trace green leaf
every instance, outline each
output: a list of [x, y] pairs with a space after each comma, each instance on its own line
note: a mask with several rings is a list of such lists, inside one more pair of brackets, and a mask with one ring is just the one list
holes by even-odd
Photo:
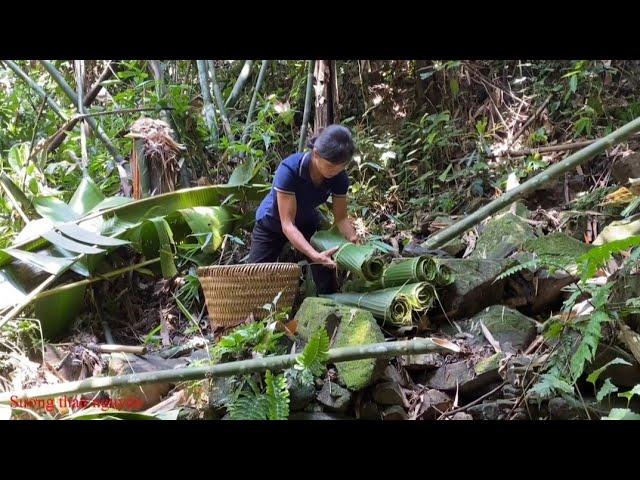
[[309, 340], [302, 353], [298, 356], [295, 368], [299, 370], [307, 369], [312, 372], [313, 375], [317, 376], [321, 375], [324, 370], [328, 355], [330, 340], [325, 329], [321, 328], [314, 333]]
[[2, 251], [21, 261], [34, 265], [51, 274], [56, 274], [69, 267], [75, 260], [75, 258], [62, 258], [22, 251], [14, 248], [2, 249]]
[[30, 202], [22, 190], [2, 171], [0, 174], [0, 182], [5, 190], [11, 193], [11, 194], [20, 205], [22, 210], [26, 212], [30, 210], [31, 206]]
[[585, 280], [593, 277], [598, 269], [607, 263], [611, 258], [613, 254], [623, 251], [636, 246], [640, 245], [640, 236], [631, 236], [626, 238], [610, 242], [593, 248], [588, 252], [580, 256], [578, 260], [582, 265], [582, 279]]
[[99, 407], [91, 407], [93, 408], [84, 409], [78, 412], [64, 418], [64, 420], [159, 420], [156, 416], [139, 412], [135, 412], [112, 409], [104, 410]]
[[286, 420], [289, 415], [289, 394], [286, 377], [282, 374], [275, 377], [268, 369], [265, 376], [267, 404], [267, 416], [269, 420]]
[[246, 185], [250, 183], [253, 179], [257, 173], [256, 168], [256, 163], [254, 159], [249, 159], [236, 166], [229, 179], [227, 185], [232, 186]]
[[569, 84], [571, 92], [575, 93], [577, 89], [578, 79], [577, 75], [572, 75], [569, 80]]
[[442, 174], [438, 176], [438, 180], [441, 182], [445, 182], [449, 173], [450, 172], [452, 168], [452, 164], [450, 163], [446, 169]]
[[611, 379], [607, 378], [603, 384], [601, 388], [597, 393], [596, 398], [598, 402], [601, 402], [605, 397], [614, 392], [618, 391], [618, 387], [611, 383]]
[[602, 420], [640, 420], [640, 414], [635, 413], [628, 409], [615, 408], [610, 411], [608, 416], [602, 418]]
[[630, 390], [626, 392], [620, 393], [617, 395], [620, 397], [626, 398], [628, 403], [629, 401], [630, 403], [631, 398], [636, 395], [640, 395], [640, 384], [639, 384], [635, 386]]
[[159, 241], [159, 254], [163, 276], [166, 278], [173, 278], [177, 273], [177, 269], [174, 260], [174, 254], [173, 249], [174, 245], [172, 232], [167, 221], [163, 218], [154, 218], [149, 220], [155, 226]]
[[34, 311], [35, 317], [41, 322], [43, 337], [50, 340], [54, 340], [62, 336], [71, 326], [82, 308], [87, 285], [79, 285], [76, 287], [64, 289], [43, 297], [34, 301]]
[[92, 245], [109, 246], [122, 246], [130, 243], [129, 241], [108, 237], [91, 232], [72, 223], [65, 224], [60, 224], [56, 226], [58, 230], [67, 236], [79, 241]]
[[82, 179], [80, 184], [69, 202], [69, 206], [79, 217], [89, 212], [103, 201], [106, 199], [100, 189], [91, 178], [85, 176]]
[[599, 377], [609, 366], [618, 364], [629, 365], [629, 366], [632, 364], [621, 358], [615, 358], [603, 366], [594, 371], [587, 377], [587, 381], [591, 383], [595, 386], [595, 384]]
[[459, 91], [459, 84], [457, 80], [458, 79], [452, 78], [450, 81], [450, 86], [451, 92], [455, 98], [455, 95], [456, 97]]
[[89, 254], [96, 254], [104, 252], [105, 250], [99, 248], [76, 242], [53, 231], [49, 231], [41, 235], [52, 244], [69, 251], [78, 253]]
[[75, 212], [65, 203], [54, 197], [35, 197], [33, 201], [36, 210], [41, 216], [50, 220], [56, 223], [70, 222], [79, 218], [79, 215]]
[[[178, 210], [188, 224], [191, 230], [194, 234], [198, 234], [198, 242], [204, 247], [206, 243], [205, 252], [211, 253], [219, 249], [223, 241], [225, 235], [232, 231], [234, 223], [234, 218], [231, 210], [226, 207], [192, 207], [194, 208]], [[204, 234], [211, 234], [211, 241], [207, 243], [204, 238]]]

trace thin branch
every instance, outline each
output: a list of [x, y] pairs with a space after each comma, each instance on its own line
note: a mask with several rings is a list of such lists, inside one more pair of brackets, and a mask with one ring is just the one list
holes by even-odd
[[31, 138], [29, 150], [29, 155], [26, 161], [25, 170], [22, 183], [21, 189], [24, 191], [26, 183], [27, 173], [27, 168], [33, 155], [33, 151], [39, 123], [42, 116], [43, 110], [46, 103], [46, 97], [41, 104], [37, 114], [37, 116]]
[[526, 129], [542, 112], [552, 98], [552, 94], [549, 94], [545, 100], [539, 108], [535, 112], [532, 116], [527, 119], [527, 120], [516, 134], [515, 134], [510, 143], [513, 145]]

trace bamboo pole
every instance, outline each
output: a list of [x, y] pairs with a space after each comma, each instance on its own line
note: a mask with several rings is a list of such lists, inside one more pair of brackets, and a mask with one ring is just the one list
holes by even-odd
[[[295, 364], [299, 354], [290, 354], [218, 364], [206, 367], [189, 367], [108, 377], [95, 377], [84, 380], [44, 386], [18, 391], [0, 393], [0, 404], [8, 404], [12, 401], [53, 397], [70, 394], [77, 394], [121, 387], [134, 386], [157, 383], [171, 383], [209, 378], [233, 376], [269, 370], [274, 371], [285, 369]], [[411, 340], [344, 347], [329, 350], [327, 363], [335, 363], [370, 358], [387, 358], [400, 355], [424, 353], [436, 351], [459, 352], [459, 347], [449, 341], [433, 338], [415, 338]]]
[[232, 91], [226, 101], [224, 106], [228, 108], [232, 108], [236, 103], [244, 86], [250, 75], [251, 69], [253, 64], [253, 60], [246, 60], [234, 85]]
[[210, 74], [214, 97], [216, 101], [220, 115], [224, 131], [230, 141], [234, 141], [234, 138], [229, 120], [227, 116], [225, 108], [223, 99], [217, 79], [215, 66], [213, 60], [208, 60], [209, 74]]
[[207, 78], [207, 66], [205, 60], [196, 60], [199, 80], [203, 102], [203, 107], [205, 119], [210, 131], [211, 139], [214, 144], [218, 144], [218, 131], [215, 118], [215, 109], [213, 105]]
[[315, 60], [309, 60], [307, 78], [304, 110], [298, 150], [300, 152], [302, 152], [305, 146], [311, 109], [311, 104], [313, 97], [313, 74], [315, 66]]
[[266, 71], [269, 64], [269, 60], [263, 60], [261, 66], [251, 101], [247, 115], [246, 121], [241, 140], [241, 143], [246, 143], [248, 139], [251, 127], [251, 122], [257, 101], [258, 94], [260, 89], [263, 82]]
[[491, 215], [501, 210], [523, 196], [531, 192], [562, 174], [571, 170], [579, 165], [601, 153], [605, 150], [624, 140], [636, 132], [640, 131], [640, 116], [606, 136], [582, 149], [563, 160], [549, 167], [542, 172], [506, 193], [497, 199], [493, 201], [449, 227], [437, 233], [426, 240], [422, 245], [428, 249], [434, 249], [440, 247], [450, 240], [463, 233]]

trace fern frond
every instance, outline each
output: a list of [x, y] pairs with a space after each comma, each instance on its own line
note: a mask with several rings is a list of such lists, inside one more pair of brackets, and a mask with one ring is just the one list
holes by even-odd
[[302, 353], [298, 356], [295, 368], [300, 370], [307, 369], [315, 376], [321, 375], [324, 370], [328, 355], [330, 340], [325, 329], [322, 328], [316, 331], [309, 340]]
[[570, 366], [570, 372], [573, 382], [577, 381], [584, 371], [585, 363], [592, 361], [595, 356], [597, 347], [601, 338], [602, 330], [602, 324], [610, 320], [606, 312], [600, 311], [595, 311], [590, 317], [582, 332], [582, 339], [571, 359]]
[[614, 392], [618, 391], [618, 387], [612, 383], [610, 378], [607, 378], [600, 389], [596, 395], [596, 401], [600, 402], [607, 396]]
[[497, 277], [496, 278], [493, 283], [506, 278], [516, 273], [525, 269], [529, 269], [532, 270], [537, 268], [539, 261], [538, 259], [534, 259], [514, 266], [508, 269]]
[[275, 376], [269, 371], [267, 371], [265, 379], [266, 387], [266, 393], [265, 397], [267, 401], [267, 418], [270, 420], [286, 420], [289, 416], [289, 403], [290, 397], [286, 379], [284, 374]]
[[593, 277], [599, 268], [605, 265], [611, 258], [613, 254], [627, 250], [632, 247], [640, 245], [640, 236], [631, 236], [621, 240], [616, 240], [593, 248], [588, 252], [579, 257], [578, 260], [582, 266], [582, 277], [583, 281]]

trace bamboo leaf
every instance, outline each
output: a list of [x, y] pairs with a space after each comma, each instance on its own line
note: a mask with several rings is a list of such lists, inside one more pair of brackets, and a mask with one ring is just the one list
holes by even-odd
[[159, 241], [159, 254], [161, 261], [162, 274], [166, 278], [171, 278], [177, 274], [177, 269], [174, 260], [173, 245], [174, 247], [173, 236], [171, 230], [167, 221], [163, 218], [154, 218], [149, 221], [155, 226]]

